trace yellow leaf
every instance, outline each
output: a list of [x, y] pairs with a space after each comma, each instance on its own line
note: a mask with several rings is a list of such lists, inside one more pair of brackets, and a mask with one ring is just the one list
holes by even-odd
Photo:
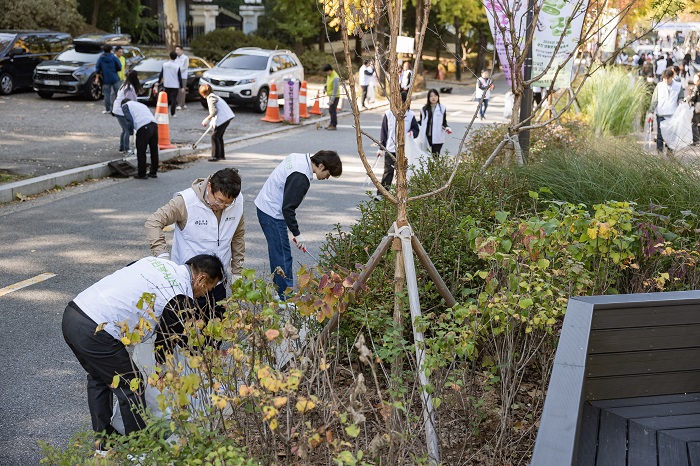
[[119, 385], [120, 380], [120, 376], [119, 375], [115, 375], [113, 378], [112, 383], [110, 387], [116, 389]]
[[592, 227], [594, 228], [588, 228], [587, 231], [587, 235], [588, 235], [590, 239], [596, 239], [598, 234], [598, 231], [596, 227]]
[[325, 356], [324, 358], [322, 358], [320, 363], [319, 365], [319, 369], [322, 371], [326, 371], [330, 366], [330, 364], [326, 362]]
[[128, 336], [125, 336], [121, 338], [120, 341], [126, 346], [130, 345], [131, 341]]
[[277, 429], [278, 425], [278, 420], [275, 418], [273, 418], [269, 423], [269, 428], [274, 431], [275, 430]]
[[190, 358], [188, 363], [191, 368], [195, 369], [201, 365], [201, 358], [196, 356], [194, 356]]
[[222, 410], [226, 407], [227, 403], [226, 399], [222, 398], [219, 398], [216, 403], [217, 407]]
[[606, 239], [610, 237], [610, 230], [611, 232], [610, 225], [607, 223], [600, 223], [599, 225], [599, 229], [598, 234], [601, 238]]
[[131, 391], [135, 392], [139, 389], [140, 379], [141, 378], [136, 377], [132, 379], [131, 378], [130, 385], [129, 383]]
[[268, 341], [271, 341], [277, 338], [280, 334], [279, 330], [275, 329], [268, 329], [265, 333], [265, 335]]
[[304, 413], [311, 410], [316, 406], [314, 402], [308, 399], [301, 397], [300, 397], [297, 402], [296, 404], [296, 408], [300, 413]]
[[251, 392], [252, 391], [250, 387], [246, 385], [241, 385], [239, 388], [239, 395], [242, 397], [247, 397]]
[[279, 409], [283, 407], [283, 406], [287, 404], [288, 398], [286, 397], [277, 397], [272, 400], [275, 407]]

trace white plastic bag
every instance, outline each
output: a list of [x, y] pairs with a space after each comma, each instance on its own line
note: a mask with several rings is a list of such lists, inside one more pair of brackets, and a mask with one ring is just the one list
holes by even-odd
[[375, 95], [374, 86], [373, 82], [370, 82], [368, 86], [367, 93], [367, 99], [368, 103], [373, 104], [375, 101]]
[[428, 148], [427, 135], [426, 137], [427, 127], [428, 122], [426, 117], [424, 118], [419, 127], [420, 128], [418, 136], [416, 142], [421, 151], [427, 152]]
[[407, 179], [410, 179], [416, 169], [420, 167], [424, 160], [426, 160], [429, 155], [428, 153], [421, 150], [416, 139], [414, 139], [410, 133], [407, 133], [405, 140], [405, 153], [407, 160], [408, 169], [407, 170]]
[[503, 117], [506, 118], [511, 118], [514, 102], [514, 94], [510, 91], [505, 94], [505, 100], [503, 113]]
[[680, 103], [677, 109], [671, 118], [661, 121], [659, 125], [659, 130], [666, 145], [673, 150], [680, 150], [689, 146], [692, 142], [692, 126], [691, 122], [693, 114], [693, 111], [687, 103]]

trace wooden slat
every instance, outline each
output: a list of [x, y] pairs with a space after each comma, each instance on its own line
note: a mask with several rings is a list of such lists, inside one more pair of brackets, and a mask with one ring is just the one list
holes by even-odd
[[637, 419], [628, 420], [628, 464], [636, 466], [657, 466], [657, 431], [671, 429], [683, 429], [700, 427], [700, 414]]
[[608, 330], [597, 330], [591, 331], [588, 354], [625, 352], [636, 351], [700, 347], [700, 324], [654, 327], [635, 328]]
[[692, 414], [700, 414], [700, 402], [695, 401], [693, 402], [662, 404], [653, 404], [642, 406], [638, 406], [611, 408], [606, 411], [626, 419], [632, 419], [656, 417], [667, 416], [672, 416]]
[[593, 354], [587, 357], [586, 372], [587, 377], [594, 377], [624, 375], [656, 373], [690, 370], [700, 370], [700, 348], [686, 348], [682, 349], [651, 351], [640, 351], [621, 353]]
[[700, 442], [688, 442], [687, 445], [688, 455], [689, 453], [690, 466], [700, 466]]
[[592, 325], [592, 329], [606, 329], [640, 327], [673, 325], [684, 324], [700, 324], [700, 302], [699, 304], [671, 305], [665, 305], [641, 308], [605, 309], [598, 309], [594, 310]]
[[583, 409], [581, 421], [577, 461], [576, 466], [596, 466], [596, 460], [598, 441], [598, 434], [600, 409], [594, 406], [589, 403], [585, 403]]
[[670, 395], [680, 393], [693, 393], [700, 389], [700, 371], [689, 371], [687, 372], [676, 372], [660, 374], [591, 378], [586, 378], [584, 394], [587, 400], [598, 400], [659, 395]]
[[613, 408], [632, 406], [638, 406], [654, 404], [662, 404], [681, 403], [693, 401], [700, 401], [700, 393], [684, 393], [682, 394], [651, 396], [624, 398], [606, 400], [594, 401], [588, 402], [592, 405], [600, 409]]
[[677, 437], [666, 434], [674, 431], [662, 431], [657, 434], [658, 450], [658, 466], [689, 466], [689, 461], [688, 452], [686, 446], [686, 442]]
[[608, 411], [604, 410], [600, 412], [600, 421], [598, 437], [598, 446], [595, 466], [625, 466], [627, 457], [626, 445], [627, 439], [627, 420]]

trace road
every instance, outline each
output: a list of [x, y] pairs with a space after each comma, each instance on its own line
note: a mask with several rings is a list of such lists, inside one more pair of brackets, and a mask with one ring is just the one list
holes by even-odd
[[[344, 165], [342, 178], [313, 182], [308, 194], [298, 211], [300, 225], [313, 253], [318, 255], [321, 242], [336, 223], [347, 226], [359, 216], [358, 203], [369, 200], [363, 182], [366, 176], [359, 160], [351, 117], [342, 117], [337, 132], [319, 131], [313, 126], [299, 128], [227, 147], [227, 161], [215, 164], [200, 160], [183, 169], [166, 172], [153, 181], [105, 179], [26, 202], [0, 206], [0, 239], [3, 245], [0, 255], [0, 351], [3, 355], [0, 399], [0, 466], [38, 464], [40, 452], [37, 442], [41, 440], [64, 447], [75, 432], [90, 428], [85, 389], [85, 374], [63, 340], [60, 328], [62, 313], [66, 305], [77, 293], [120, 267], [149, 254], [143, 229], [144, 219], [171, 198], [174, 192], [188, 187], [194, 178], [207, 176], [217, 169], [233, 165], [239, 169], [243, 179], [246, 226], [246, 267], [268, 274], [266, 245], [255, 214], [254, 199], [269, 173], [287, 153], [332, 149], [340, 152]], [[455, 137], [448, 139], [444, 149], [454, 154], [461, 135], [476, 106], [470, 97], [473, 88], [455, 88], [455, 94], [442, 96]], [[361, 113], [362, 128], [378, 136], [383, 108]], [[3, 295], [2, 289], [44, 273], [56, 274], [52, 278]], [[501, 120], [503, 96], [495, 94], [485, 123]], [[41, 153], [51, 142], [41, 142], [35, 150], [32, 140], [20, 146], [23, 153]], [[294, 251], [295, 264], [309, 264], [310, 258]], [[369, 155], [377, 153], [366, 139], [363, 147]], [[60, 99], [50, 103], [60, 113]], [[97, 113], [94, 120], [111, 118]], [[19, 95], [18, 101], [28, 100], [28, 95]], [[230, 130], [239, 131], [238, 120]], [[424, 97], [414, 108], [424, 105]], [[74, 106], [71, 100], [63, 105]]]

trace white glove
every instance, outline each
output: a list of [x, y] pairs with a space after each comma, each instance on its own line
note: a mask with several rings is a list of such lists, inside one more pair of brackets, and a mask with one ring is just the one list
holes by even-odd
[[170, 260], [170, 254], [166, 252], [167, 253], [163, 253], [157, 256], [158, 258], [162, 258], [168, 260]]
[[207, 119], [205, 118], [206, 119], [202, 120], [201, 125], [203, 127], [205, 127], [207, 123]]
[[445, 131], [446, 131], [448, 135], [453, 133], [452, 132], [452, 131], [450, 127], [445, 127]]
[[378, 150], [377, 153], [377, 157], [381, 157], [383, 155], [383, 151], [382, 150]]
[[296, 244], [297, 248], [303, 251], [304, 252], [306, 252], [306, 248], [305, 245], [307, 241], [303, 235], [299, 234], [293, 238], [293, 242]]

